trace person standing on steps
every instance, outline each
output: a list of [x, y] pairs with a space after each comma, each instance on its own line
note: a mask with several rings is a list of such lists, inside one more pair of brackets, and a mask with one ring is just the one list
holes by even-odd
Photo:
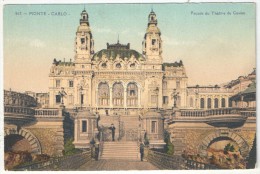
[[112, 141], [115, 141], [114, 136], [115, 138], [115, 131], [116, 127], [115, 129], [114, 124], [111, 124], [111, 127], [109, 128], [112, 132]]
[[140, 149], [141, 161], [143, 161], [144, 153], [144, 145], [141, 141], [140, 145]]

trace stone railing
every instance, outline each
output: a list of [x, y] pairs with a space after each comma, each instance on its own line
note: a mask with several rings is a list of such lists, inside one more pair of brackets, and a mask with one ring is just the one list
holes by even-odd
[[66, 156], [51, 158], [50, 160], [42, 162], [35, 163], [19, 167], [15, 168], [14, 170], [20, 171], [27, 170], [35, 171], [48, 170], [73, 170], [77, 169], [82, 165], [91, 160], [91, 152], [90, 150], [82, 153]]
[[225, 115], [239, 115], [241, 113], [241, 109], [239, 108], [216, 108], [218, 109], [201, 110], [183, 110], [179, 111], [181, 112], [180, 116], [183, 117], [204, 117], [208, 116]]
[[210, 169], [218, 169], [217, 167], [209, 164], [206, 164], [190, 160], [185, 159], [180, 156], [173, 156], [163, 153], [158, 152], [151, 150], [146, 149], [146, 154], [145, 158], [154, 165], [158, 167], [160, 169], [166, 169], [170, 170], [175, 169], [175, 170], [192, 169], [197, 169], [201, 170]]
[[35, 109], [35, 116], [38, 117], [62, 117], [63, 114], [61, 109]]
[[189, 160], [185, 159], [185, 169], [191, 169], [195, 170], [193, 169], [199, 170], [203, 169], [203, 170], [218, 169], [219, 169], [218, 167], [210, 164], [207, 164], [191, 160]]
[[256, 117], [256, 111], [242, 111], [240, 112], [242, 116], [251, 117]]
[[144, 157], [151, 163], [156, 166], [160, 169], [177, 169], [175, 170], [185, 169], [185, 163], [184, 159], [179, 156], [171, 156], [167, 154], [162, 153], [151, 150], [146, 149], [147, 152], [148, 150], [147, 156]]
[[35, 110], [30, 108], [18, 106], [6, 106], [5, 104], [4, 109], [4, 113], [9, 113], [20, 114], [33, 116], [35, 112], [33, 111]]

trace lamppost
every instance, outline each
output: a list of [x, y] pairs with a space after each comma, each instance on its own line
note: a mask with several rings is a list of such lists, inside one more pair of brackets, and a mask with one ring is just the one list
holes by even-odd
[[172, 107], [176, 108], [176, 103], [178, 98], [179, 92], [177, 92], [175, 88], [173, 90], [172, 97], [174, 100], [174, 106]]

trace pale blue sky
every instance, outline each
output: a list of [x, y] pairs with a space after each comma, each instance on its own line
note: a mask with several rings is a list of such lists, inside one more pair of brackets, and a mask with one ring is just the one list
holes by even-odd
[[[158, 25], [162, 33], [164, 62], [171, 62], [183, 60], [189, 79], [189, 85], [200, 84], [217, 84], [230, 81], [241, 75], [246, 75], [252, 71], [255, 66], [255, 4], [251, 3], [223, 3], [221, 4], [211, 3], [197, 4], [94, 4], [87, 4], [86, 9], [89, 15], [89, 19], [92, 32], [95, 42], [95, 52], [106, 47], [106, 42], [115, 43], [119, 34], [121, 43], [131, 43], [131, 48], [141, 52], [143, 38], [147, 25], [148, 15], [152, 6], [157, 15]], [[4, 88], [22, 91], [29, 90], [38, 91], [48, 91], [48, 75], [52, 62], [53, 58], [72, 60], [74, 56], [74, 45], [75, 33], [79, 23], [80, 14], [84, 7], [81, 3], [80, 5], [8, 5], [4, 7]], [[212, 11], [221, 12], [245, 12], [245, 15], [212, 15]], [[34, 11], [41, 12], [45, 12], [51, 15], [41, 16], [32, 16], [27, 14]], [[52, 16], [51, 12], [65, 12], [69, 15], [63, 16]], [[209, 12], [210, 15], [192, 15], [190, 11], [199, 12]], [[25, 15], [16, 15], [15, 12], [28, 13]]]

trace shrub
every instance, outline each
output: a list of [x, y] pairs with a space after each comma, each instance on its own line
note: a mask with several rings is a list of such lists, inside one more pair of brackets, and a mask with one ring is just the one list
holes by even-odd
[[75, 154], [81, 152], [81, 150], [80, 149], [76, 149], [73, 143], [73, 138], [68, 139], [65, 143], [63, 153], [63, 155], [70, 155]]

